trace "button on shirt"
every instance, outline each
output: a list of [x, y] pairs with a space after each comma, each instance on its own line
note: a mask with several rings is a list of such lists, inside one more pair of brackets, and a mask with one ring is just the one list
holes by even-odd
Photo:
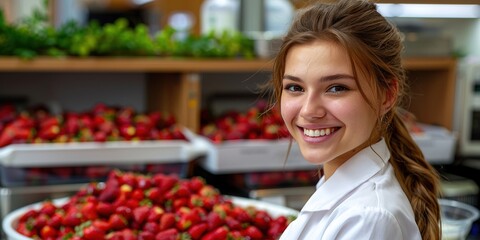
[[316, 190], [301, 210], [296, 220], [292, 222], [281, 236], [280, 240], [341, 240], [415, 240], [421, 238], [410, 203], [398, 182], [395, 176], [393, 166], [389, 163], [390, 153], [384, 139], [377, 143], [362, 150], [339, 167], [326, 182], [323, 176], [318, 183]]

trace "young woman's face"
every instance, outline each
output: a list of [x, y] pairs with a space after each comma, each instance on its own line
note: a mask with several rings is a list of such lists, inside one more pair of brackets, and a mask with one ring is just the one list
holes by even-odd
[[[294, 46], [287, 53], [281, 101], [281, 114], [292, 136], [296, 140], [305, 159], [315, 164], [321, 164], [338, 167], [353, 154], [352, 150], [365, 143], [369, 138], [376, 123], [376, 114], [363, 97], [353, 75], [349, 57], [344, 49], [339, 47], [335, 44], [324, 41], [316, 41], [312, 43]], [[371, 90], [362, 78], [358, 80], [362, 85], [362, 89], [368, 94]]]

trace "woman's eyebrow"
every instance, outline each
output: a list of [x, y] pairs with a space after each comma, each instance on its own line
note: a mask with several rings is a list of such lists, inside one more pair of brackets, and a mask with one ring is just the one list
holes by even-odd
[[[356, 79], [352, 76], [348, 74], [332, 74], [334, 75], [322, 76], [320, 79], [320, 81], [325, 82], [342, 79], [350, 79], [352, 80]], [[286, 73], [283, 77], [283, 79], [287, 80], [297, 81], [295, 82], [301, 81], [301, 78], [287, 74]]]

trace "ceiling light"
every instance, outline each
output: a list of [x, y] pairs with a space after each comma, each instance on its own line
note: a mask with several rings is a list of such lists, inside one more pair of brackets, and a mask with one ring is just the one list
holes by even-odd
[[395, 17], [418, 18], [480, 18], [480, 5], [472, 4], [377, 4], [378, 10], [383, 16], [388, 17]]

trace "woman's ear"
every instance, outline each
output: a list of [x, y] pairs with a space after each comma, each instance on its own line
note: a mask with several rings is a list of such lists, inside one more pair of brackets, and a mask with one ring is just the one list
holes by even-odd
[[384, 114], [388, 112], [395, 104], [397, 100], [398, 94], [398, 88], [399, 90], [398, 84], [398, 80], [394, 79], [390, 82], [390, 84], [384, 94], [381, 110], [382, 110], [382, 114]]

